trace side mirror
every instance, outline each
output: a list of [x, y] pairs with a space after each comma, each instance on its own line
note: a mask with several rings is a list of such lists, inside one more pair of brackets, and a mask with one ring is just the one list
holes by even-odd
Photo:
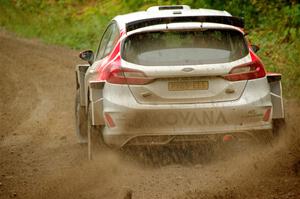
[[94, 56], [94, 54], [92, 50], [88, 50], [81, 52], [79, 55], [79, 56], [82, 60], [86, 61], [91, 65], [93, 64]]
[[258, 47], [260, 46], [255, 45], [251, 45], [252, 50], [256, 53], [257, 52], [258, 52], [260, 48]]

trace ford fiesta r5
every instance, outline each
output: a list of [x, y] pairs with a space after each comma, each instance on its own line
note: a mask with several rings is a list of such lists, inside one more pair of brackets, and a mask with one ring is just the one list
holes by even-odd
[[214, 140], [231, 138], [242, 139], [246, 137], [257, 138], [277, 129], [284, 119], [284, 115], [281, 85], [281, 74], [267, 73], [261, 60], [255, 53], [257, 46], [252, 46], [247, 42], [243, 28], [243, 22], [241, 18], [231, 16], [228, 12], [205, 9], [191, 9], [186, 5], [180, 6], [160, 6], [152, 7], [145, 11], [121, 15], [114, 18], [109, 24], [103, 35], [97, 51], [95, 55], [90, 49], [81, 53], [80, 57], [90, 64], [76, 65], [76, 75], [77, 89], [75, 109], [77, 134], [81, 142], [87, 142], [90, 133], [98, 132], [105, 143], [110, 146], [121, 147], [128, 145], [166, 145], [186, 142], [198, 142], [204, 139]]

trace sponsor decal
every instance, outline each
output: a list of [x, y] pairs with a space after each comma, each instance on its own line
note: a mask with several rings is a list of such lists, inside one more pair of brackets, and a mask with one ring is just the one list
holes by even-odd
[[124, 118], [127, 122], [130, 121], [127, 127], [134, 128], [147, 128], [174, 127], [197, 126], [219, 125], [228, 124], [226, 117], [222, 111], [212, 111], [190, 112], [192, 111], [186, 112], [173, 112], [171, 113], [167, 111], [163, 112], [155, 113], [156, 112], [148, 113], [141, 113], [133, 115], [134, 116]]

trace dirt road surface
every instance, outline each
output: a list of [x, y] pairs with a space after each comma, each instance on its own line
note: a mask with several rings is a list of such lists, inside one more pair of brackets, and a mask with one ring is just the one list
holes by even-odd
[[0, 199], [13, 198], [27, 199], [48, 198], [110, 198], [114, 199], [123, 198], [145, 199], [156, 198], [174, 198], [178, 199], [189, 198], [300, 198], [300, 104], [295, 100], [287, 100], [287, 126], [279, 140], [272, 143], [262, 148], [249, 149], [242, 152], [225, 152], [204, 158], [195, 151], [191, 152], [173, 153], [166, 150], [150, 153], [137, 153], [133, 155], [123, 152], [106, 149], [98, 150], [93, 161], [87, 161], [87, 146], [78, 144], [74, 132], [73, 116], [74, 96], [74, 65], [80, 61], [77, 57], [78, 52], [60, 47], [47, 45], [35, 40], [20, 39], [12, 34], [0, 31], [0, 67], [1, 71], [0, 86]]

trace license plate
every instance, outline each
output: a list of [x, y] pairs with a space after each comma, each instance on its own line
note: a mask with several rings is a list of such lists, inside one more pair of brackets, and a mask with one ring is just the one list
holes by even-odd
[[209, 85], [208, 81], [178, 81], [176, 82], [169, 82], [168, 85], [168, 90], [171, 91], [175, 91], [192, 90], [208, 90], [208, 87]]

